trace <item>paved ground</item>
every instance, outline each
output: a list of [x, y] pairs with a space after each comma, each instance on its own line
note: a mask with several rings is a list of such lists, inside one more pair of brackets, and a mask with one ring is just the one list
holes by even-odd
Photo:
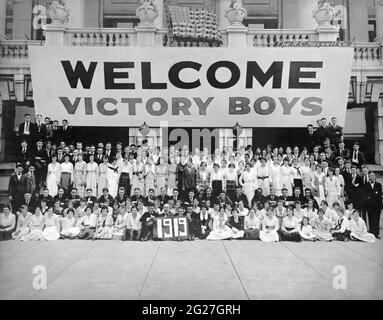
[[[0, 242], [0, 299], [229, 299], [383, 299], [383, 241], [379, 240], [374, 244], [350, 242], [346, 243], [333, 242], [329, 243], [263, 243], [259, 241], [225, 241], [211, 242], [205, 241], [183, 242], [145, 242], [59, 240], [55, 242], [31, 242], [23, 243], [12, 241]], [[34, 275], [31, 270], [37, 265], [44, 265], [47, 269], [47, 289], [36, 291], [32, 285]], [[333, 268], [339, 264], [347, 268], [347, 290], [337, 290], [333, 289]]]

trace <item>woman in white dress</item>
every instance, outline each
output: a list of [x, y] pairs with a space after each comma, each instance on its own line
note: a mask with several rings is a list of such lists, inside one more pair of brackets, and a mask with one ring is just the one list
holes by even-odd
[[311, 191], [312, 177], [313, 179], [313, 172], [311, 168], [310, 169], [309, 156], [305, 157], [303, 165], [300, 168], [300, 169], [302, 176], [303, 190], [307, 189], [308, 187]]
[[281, 241], [285, 241], [300, 242], [301, 238], [299, 233], [300, 225], [300, 220], [296, 217], [293, 214], [291, 210], [288, 210], [288, 214], [285, 218], [284, 216], [281, 227], [278, 231], [278, 235], [279, 235]]
[[281, 186], [281, 167], [279, 163], [278, 165], [278, 157], [273, 155], [272, 162], [270, 165], [270, 179], [272, 186], [275, 191], [275, 193], [277, 196], [281, 196], [282, 193], [281, 192], [282, 187]]
[[49, 208], [46, 213], [44, 217], [44, 229], [41, 235], [41, 240], [45, 240], [52, 241], [56, 240], [60, 238], [60, 223], [59, 219], [57, 215], [53, 213], [53, 208]]
[[63, 188], [66, 194], [69, 194], [70, 190], [72, 186], [74, 175], [74, 170], [73, 165], [70, 161], [70, 157], [67, 153], [64, 157], [65, 161], [60, 165], [61, 176], [60, 177], [60, 187]]
[[345, 183], [344, 178], [340, 173], [340, 168], [338, 167], [337, 166], [334, 170], [334, 176], [338, 179], [340, 188], [340, 196], [338, 200], [339, 205], [344, 208], [345, 208], [344, 193], [344, 189]]
[[256, 172], [258, 184], [258, 188], [261, 188], [263, 196], [267, 197], [270, 193], [270, 169], [266, 159], [262, 157], [260, 160], [261, 164], [257, 167]]
[[261, 222], [258, 217], [256, 217], [255, 213], [255, 209], [251, 208], [249, 211], [249, 215], [244, 218], [244, 225], [245, 239], [252, 240], [260, 240], [259, 235]]
[[102, 195], [103, 191], [102, 192], [103, 189], [108, 187], [107, 173], [109, 164], [109, 160], [107, 156], [104, 156], [103, 158], [103, 162], [98, 165], [98, 176], [97, 183], [98, 187], [97, 191], [97, 195], [100, 196]]
[[87, 163], [86, 168], [86, 187], [92, 189], [93, 195], [97, 196], [101, 196], [103, 194], [98, 194], [97, 185], [98, 181], [99, 169], [98, 165], [94, 160], [94, 156], [90, 154], [89, 159], [89, 163]]
[[332, 169], [328, 169], [328, 176], [325, 181], [325, 194], [328, 205], [331, 208], [334, 202], [338, 202], [339, 204], [339, 200], [341, 192], [340, 184], [338, 178], [334, 176], [334, 173]]
[[306, 215], [310, 221], [315, 218], [317, 218], [318, 214], [318, 210], [314, 207], [314, 201], [315, 200], [311, 199], [307, 202], [306, 213]]
[[283, 166], [281, 166], [281, 177], [280, 181], [281, 185], [281, 189], [286, 188], [288, 191], [288, 195], [291, 196], [292, 194], [292, 188], [293, 180], [292, 173], [293, 175], [292, 169], [289, 164], [289, 158], [287, 157], [286, 156], [283, 160]]
[[372, 233], [368, 233], [365, 221], [359, 216], [359, 212], [358, 210], [354, 210], [352, 217], [350, 221], [350, 228], [351, 232], [350, 236], [351, 240], [357, 241], [361, 241], [370, 243], [374, 243], [375, 241], [375, 237]]
[[212, 226], [210, 227], [211, 231], [206, 239], [209, 240], [219, 240], [230, 239], [231, 235], [230, 228], [226, 225], [227, 219], [224, 208], [220, 208], [219, 213], [219, 214], [214, 217], [212, 221]]
[[76, 224], [76, 219], [74, 216], [74, 209], [68, 209], [66, 217], [62, 219], [62, 226], [61, 235], [66, 238], [73, 239], [80, 233], [80, 229]]
[[169, 164], [165, 163], [165, 158], [161, 156], [158, 160], [157, 171], [157, 182], [156, 180], [157, 187], [156, 189], [157, 193], [155, 194], [160, 194], [161, 187], [162, 188], [164, 188], [166, 193], [167, 193], [168, 170], [168, 165]]
[[21, 237], [20, 236], [20, 241], [39, 240], [40, 240], [44, 225], [44, 217], [39, 207], [37, 207], [34, 215], [32, 215], [28, 225], [29, 231], [28, 233]]
[[119, 209], [119, 212], [116, 219], [113, 229], [113, 239], [122, 240], [123, 236], [124, 237], [127, 225], [127, 223], [125, 217], [126, 213], [125, 208], [121, 206]]
[[112, 163], [108, 165], [107, 174], [107, 178], [109, 194], [114, 198], [117, 196], [118, 192], [118, 186], [120, 174], [119, 170], [119, 166], [117, 164], [117, 159], [113, 157], [112, 162]]
[[317, 170], [315, 174], [313, 175], [312, 186], [312, 191], [314, 198], [317, 202], [318, 204], [325, 200], [325, 191], [324, 193], [326, 178], [325, 173], [322, 172], [322, 168], [321, 165], [317, 165]]
[[250, 163], [246, 163], [245, 167], [245, 171], [242, 172], [242, 174], [239, 179], [239, 182], [243, 189], [243, 192], [246, 196], [248, 200], [249, 205], [250, 204], [254, 196], [255, 189], [259, 188], [258, 187], [257, 178], [252, 169]]
[[277, 207], [273, 210], [276, 212], [274, 212], [276, 217], [279, 221], [279, 226], [283, 225], [282, 224], [283, 218], [287, 216], [287, 210], [293, 211], [292, 207], [290, 205], [288, 208], [284, 207], [284, 203], [283, 200], [279, 200], [277, 203]]
[[304, 216], [300, 225], [300, 229], [299, 233], [302, 240], [309, 241], [316, 241], [317, 236], [314, 233], [312, 227], [309, 223], [309, 218]]
[[12, 238], [15, 240], [19, 240], [23, 237], [29, 233], [29, 223], [32, 216], [32, 215], [29, 211], [28, 213], [28, 208], [26, 205], [22, 205], [21, 208], [21, 212], [17, 220], [16, 228], [15, 232], [12, 233]]
[[260, 239], [265, 242], [278, 242], [279, 240], [278, 230], [279, 228], [279, 221], [274, 215], [273, 209], [271, 206], [267, 209], [266, 216], [262, 222], [262, 229], [260, 232]]
[[77, 190], [77, 194], [81, 197], [85, 197], [85, 186], [86, 180], [85, 182], [86, 170], [86, 163], [87, 162], [83, 161], [83, 157], [82, 154], [78, 154], [78, 162], [75, 163], [74, 170], [74, 186]]
[[155, 164], [154, 163], [153, 157], [150, 156], [147, 160], [147, 165], [146, 163], [144, 171], [145, 185], [145, 191], [144, 196], [148, 196], [149, 192], [149, 188], [155, 190], [157, 177], [157, 169]]
[[48, 164], [47, 173], [47, 179], [46, 181], [47, 187], [49, 191], [49, 195], [53, 197], [53, 196], [57, 195], [58, 191], [58, 186], [60, 182], [61, 170], [60, 162], [59, 164], [57, 161], [57, 156], [53, 154], [52, 158], [52, 162]]

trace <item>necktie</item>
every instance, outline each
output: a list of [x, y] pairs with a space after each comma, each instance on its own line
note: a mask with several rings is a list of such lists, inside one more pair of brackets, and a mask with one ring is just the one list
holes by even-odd
[[28, 134], [29, 132], [29, 122], [26, 122], [25, 129], [25, 133]]
[[23, 147], [22, 153], [25, 153], [26, 151], [25, 147], [24, 149]]
[[353, 161], [356, 162], [357, 162], [357, 153], [355, 150], [353, 156]]

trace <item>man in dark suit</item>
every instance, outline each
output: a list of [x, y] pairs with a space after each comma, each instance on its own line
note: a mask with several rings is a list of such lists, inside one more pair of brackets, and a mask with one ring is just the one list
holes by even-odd
[[112, 144], [109, 142], [107, 142], [105, 146], [105, 151], [104, 155], [108, 157], [109, 161], [109, 163], [114, 156], [115, 158], [115, 154], [113, 150], [112, 149]]
[[361, 208], [361, 204], [359, 190], [360, 192], [361, 179], [359, 175], [357, 174], [357, 170], [356, 166], [352, 166], [351, 169], [351, 173], [349, 177], [345, 178], [345, 190], [348, 197], [348, 200], [352, 202], [354, 204], [354, 208], [360, 210]]
[[23, 187], [25, 192], [28, 193], [29, 193], [34, 197], [36, 192], [38, 191], [37, 188], [35, 173], [35, 169], [34, 165], [30, 165], [28, 169], [28, 172], [23, 175], [21, 179], [22, 179]]
[[337, 119], [336, 117], [332, 117], [331, 120], [331, 125], [330, 123], [327, 127], [327, 136], [330, 140], [332, 144], [337, 145], [343, 140], [343, 128], [338, 125], [337, 124]]
[[104, 153], [103, 154], [103, 149], [101, 148], [97, 148], [97, 154], [95, 156], [94, 160], [98, 165], [102, 163], [103, 163]]
[[38, 140], [36, 144], [36, 146], [33, 151], [33, 159], [35, 168], [36, 180], [36, 185], [38, 188], [41, 184], [45, 184], [47, 171], [48, 161], [46, 157], [46, 151], [43, 147], [43, 143], [42, 140]]
[[327, 136], [327, 122], [326, 118], [322, 118], [321, 121], [321, 125], [317, 128], [316, 133], [319, 144], [320, 143], [321, 145]]
[[375, 174], [372, 172], [368, 173], [369, 181], [363, 188], [363, 202], [365, 207], [367, 211], [368, 219], [369, 231], [374, 234], [376, 238], [380, 239], [379, 233], [380, 225], [379, 227], [380, 221], [380, 216], [382, 208], [382, 187], [380, 183], [376, 181]]
[[21, 204], [24, 194], [24, 187], [22, 179], [23, 164], [19, 163], [16, 166], [16, 172], [12, 174], [9, 181], [8, 188], [9, 200], [11, 201], [12, 207], [12, 212], [13, 210], [14, 214]]
[[303, 136], [303, 146], [307, 147], [309, 153], [311, 153], [313, 150], [314, 146], [318, 143], [317, 139], [317, 135], [315, 132], [312, 124], [310, 124], [307, 126], [307, 130]]
[[93, 195], [93, 190], [91, 188], [87, 188], [86, 191], [85, 200], [86, 198], [87, 205], [89, 205], [93, 206], [95, 201], [96, 202], [97, 202], [97, 198]]
[[70, 126], [69, 128], [68, 122], [65, 118], [63, 121], [62, 119], [62, 126], [59, 132], [60, 137], [60, 141], [64, 141], [68, 146], [72, 141], [72, 136], [73, 130]]
[[243, 201], [245, 207], [248, 207], [248, 201], [247, 196], [243, 193], [241, 185], [236, 187], [236, 192], [231, 196], [231, 200], [234, 206], [238, 207], [238, 205], [239, 201]]
[[35, 130], [34, 135], [34, 140], [36, 141], [40, 140], [45, 141], [47, 133], [47, 130], [45, 125], [43, 122], [42, 116], [41, 115], [37, 115], [36, 118]]
[[30, 114], [26, 113], [24, 116], [24, 122], [22, 122], [19, 126], [18, 134], [19, 136], [20, 141], [25, 140], [26, 140], [28, 144], [30, 144], [34, 142], [35, 128], [35, 124], [31, 122], [31, 118]]
[[57, 151], [57, 162], [61, 164], [62, 163], [66, 160], [64, 158], [65, 156], [62, 148], [58, 148]]
[[19, 149], [17, 152], [16, 157], [16, 161], [17, 163], [21, 163], [23, 165], [24, 169], [29, 166], [32, 160], [33, 155], [32, 154], [31, 148], [28, 147], [28, 144], [26, 140], [23, 140]]
[[56, 120], [54, 120], [52, 124], [52, 134], [51, 132], [52, 137], [51, 138], [52, 144], [54, 144], [58, 145], [60, 143], [61, 135], [59, 126], [59, 122]]
[[340, 142], [338, 145], [338, 149], [336, 150], [335, 155], [337, 157], [342, 157], [347, 160], [348, 159], [350, 159], [350, 150], [346, 148], [344, 142]]
[[160, 193], [157, 197], [157, 199], [160, 203], [160, 209], [162, 210], [164, 204], [168, 202], [169, 197], [166, 193], [166, 189], [163, 187], [160, 188]]
[[[38, 205], [37, 201], [35, 199], [31, 193], [27, 192], [26, 192], [21, 202], [20, 206], [25, 205], [28, 207], [28, 211], [32, 213], [35, 213], [35, 210]], [[19, 208], [16, 209], [19, 210]]]
[[295, 204], [298, 200], [300, 203], [303, 203], [305, 200], [302, 194], [301, 193], [301, 189], [299, 187], [295, 187], [293, 193], [293, 195], [288, 197], [287, 200], [289, 203], [295, 205]]
[[134, 193], [131, 198], [131, 201], [133, 205], [137, 205], [138, 201], [142, 201], [144, 204], [145, 198], [142, 194], [141, 196], [141, 192], [140, 188], [136, 187], [134, 190]]
[[363, 153], [359, 151], [359, 143], [357, 142], [355, 142], [353, 146], [353, 150], [351, 153], [351, 163], [359, 168], [366, 163], [365, 158]]

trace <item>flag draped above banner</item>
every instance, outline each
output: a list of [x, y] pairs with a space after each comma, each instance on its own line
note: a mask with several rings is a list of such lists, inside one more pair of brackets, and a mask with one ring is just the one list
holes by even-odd
[[216, 15], [213, 11], [204, 8], [198, 9], [194, 9], [186, 7], [171, 6], [167, 6], [167, 17], [169, 34], [174, 40], [187, 42], [187, 41], [200, 43], [212, 46], [220, 46], [222, 43], [222, 37]]
[[322, 48], [159, 48], [153, 50], [133, 47], [119, 48], [75, 47], [29, 46], [35, 112], [59, 120], [68, 119], [73, 126], [137, 126], [145, 122], [152, 127], [160, 127], [160, 121], [167, 121], [170, 126], [193, 127], [231, 127], [237, 122], [244, 127], [304, 127], [322, 117], [337, 117], [339, 125], [344, 125], [353, 57], [353, 48], [326, 47]]

